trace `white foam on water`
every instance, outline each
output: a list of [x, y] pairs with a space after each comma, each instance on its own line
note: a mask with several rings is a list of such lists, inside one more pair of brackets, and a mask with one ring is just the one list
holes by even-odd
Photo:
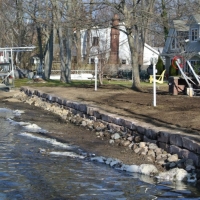
[[35, 132], [46, 133], [49, 131], [47, 131], [44, 129], [43, 129], [37, 125], [36, 124], [32, 124], [28, 122], [18, 122], [13, 120], [9, 118], [6, 119], [10, 122], [10, 124], [15, 126], [18, 125], [22, 126], [26, 131], [31, 132]]
[[38, 140], [43, 141], [44, 141], [53, 145], [54, 146], [60, 147], [66, 149], [72, 149], [76, 146], [69, 145], [65, 143], [63, 143], [56, 141], [56, 139], [47, 138], [43, 137], [36, 136], [30, 133], [24, 132], [25, 133], [20, 133], [19, 135], [27, 137]]
[[52, 155], [61, 156], [65, 156], [75, 158], [79, 158], [83, 159], [86, 157], [77, 154], [73, 152], [51, 152], [48, 154]]
[[24, 113], [26, 113], [22, 110], [14, 110], [13, 113], [14, 115], [19, 116]]
[[30, 132], [35, 132], [46, 133], [49, 132], [45, 130], [38, 126], [39, 125], [33, 124], [28, 124], [22, 127], [24, 128], [24, 129]]
[[19, 122], [17, 122], [9, 118], [7, 118], [7, 121], [9, 121], [11, 125], [15, 125], [14, 126], [19, 124]]

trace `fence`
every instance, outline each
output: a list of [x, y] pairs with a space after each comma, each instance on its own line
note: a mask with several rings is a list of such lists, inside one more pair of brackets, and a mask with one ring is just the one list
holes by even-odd
[[[95, 71], [96, 70], [71, 70], [71, 74], [90, 74], [94, 75]], [[60, 75], [61, 70], [51, 70], [51, 75]]]

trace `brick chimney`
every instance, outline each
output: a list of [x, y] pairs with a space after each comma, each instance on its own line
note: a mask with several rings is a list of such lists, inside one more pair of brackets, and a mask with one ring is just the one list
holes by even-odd
[[119, 62], [119, 35], [120, 33], [118, 29], [119, 25], [119, 20], [120, 22], [119, 16], [116, 14], [115, 14], [112, 20], [112, 25], [110, 37], [111, 38], [110, 41], [110, 47], [111, 49], [110, 53], [109, 64], [118, 64]]

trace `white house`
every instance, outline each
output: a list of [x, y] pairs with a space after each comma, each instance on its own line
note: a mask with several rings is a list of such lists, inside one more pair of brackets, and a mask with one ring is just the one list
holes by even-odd
[[[109, 59], [109, 58], [111, 50], [111, 27], [107, 28], [100, 28], [96, 27], [91, 30], [90, 43], [91, 46], [89, 59], [89, 63], [94, 63], [94, 59], [96, 56], [101, 57], [98, 55], [104, 55], [104, 59], [110, 60]], [[127, 36], [124, 31], [119, 31], [119, 44], [118, 53], [119, 61], [118, 66], [121, 67], [130, 68], [131, 60], [130, 48], [129, 47]], [[153, 56], [157, 58], [160, 54], [160, 52], [155, 49], [147, 44], [145, 43], [143, 59], [143, 65], [146, 66], [151, 65], [150, 61], [152, 57]], [[81, 34], [81, 40], [82, 48], [81, 50], [83, 58], [86, 53], [87, 43], [87, 31], [82, 29]], [[119, 25], [119, 30], [124, 30], [125, 32], [125, 29], [123, 25]]]
[[[102, 70], [104, 74], [109, 74], [113, 75], [117, 74], [119, 70], [132, 71], [131, 60], [131, 54], [129, 46], [125, 28], [123, 23], [119, 23], [119, 18], [116, 14], [112, 20], [112, 27], [105, 28], [97, 27], [93, 27], [90, 31], [89, 37], [87, 30], [81, 30], [81, 51], [82, 59], [85, 59], [87, 53], [89, 48], [89, 55], [87, 55], [89, 64], [94, 64], [95, 57], [98, 57], [99, 61], [98, 68]], [[154, 57], [158, 58], [161, 53], [147, 44], [145, 44], [144, 49], [143, 60], [143, 64], [140, 68], [146, 70], [151, 63], [151, 58]], [[73, 72], [71, 79], [75, 79], [74, 78]], [[116, 26], [118, 28], [112, 28]], [[83, 76], [79, 75], [79, 80], [81, 76]]]

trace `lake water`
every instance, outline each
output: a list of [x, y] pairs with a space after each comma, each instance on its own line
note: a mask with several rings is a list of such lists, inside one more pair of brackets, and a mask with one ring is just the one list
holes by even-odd
[[60, 143], [55, 140], [45, 137], [37, 133], [38, 127], [23, 123], [19, 124], [12, 120], [12, 116], [20, 113], [7, 109], [0, 108], [0, 113], [0, 163], [0, 200], [14, 200], [12, 199], [35, 200], [63, 200], [73, 199], [88, 200], [125, 200], [132, 199], [136, 200], [164, 199], [200, 199], [200, 193], [196, 188], [191, 185], [187, 185], [183, 183], [176, 183], [166, 182], [158, 183], [152, 178], [142, 175], [123, 172], [114, 169], [99, 163], [95, 163], [85, 159], [77, 153], [78, 147]]

